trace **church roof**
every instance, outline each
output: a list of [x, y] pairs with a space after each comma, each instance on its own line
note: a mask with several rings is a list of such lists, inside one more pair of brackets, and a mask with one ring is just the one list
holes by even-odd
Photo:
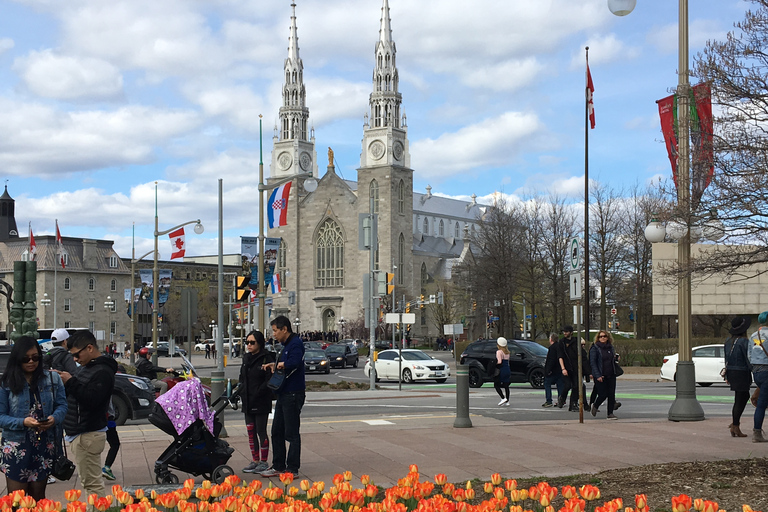
[[485, 213], [487, 206], [465, 201], [428, 194], [418, 193], [414, 192], [413, 197], [413, 210], [415, 214], [424, 214], [461, 219], [474, 222]]
[[447, 238], [434, 236], [424, 235], [420, 233], [413, 235], [413, 252], [416, 253], [418, 252], [427, 253], [433, 256], [437, 256], [449, 258], [455, 258], [460, 256], [464, 247], [464, 241], [451, 237]]

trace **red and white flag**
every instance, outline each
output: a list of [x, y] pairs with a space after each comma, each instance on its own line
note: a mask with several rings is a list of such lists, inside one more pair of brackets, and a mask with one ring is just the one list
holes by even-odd
[[586, 94], [588, 113], [591, 129], [595, 129], [595, 116], [593, 100], [594, 91], [594, 87], [589, 67], [587, 63], [587, 81]]
[[30, 261], [34, 261], [36, 254], [36, 243], [30, 226], [29, 234], [30, 232], [29, 241], [29, 256], [28, 260]]
[[182, 227], [168, 234], [170, 239], [172, 248], [171, 260], [179, 258], [183, 258], [185, 254], [185, 232], [183, 227]]
[[65, 250], [63, 245], [63, 241], [60, 233], [57, 220], [56, 221], [56, 232], [57, 252], [62, 268], [66, 268], [65, 261]]

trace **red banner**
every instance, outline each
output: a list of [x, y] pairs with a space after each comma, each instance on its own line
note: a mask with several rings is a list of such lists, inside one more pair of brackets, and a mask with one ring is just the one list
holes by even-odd
[[708, 83], [703, 83], [693, 87], [693, 95], [695, 110], [692, 109], [691, 137], [692, 141], [692, 207], [697, 208], [704, 191], [711, 181], [714, 171], [713, 140], [713, 119], [711, 101], [711, 91]]
[[662, 131], [673, 173], [673, 179], [677, 187], [677, 174], [678, 150], [676, 114], [676, 96], [672, 95], [657, 101]]

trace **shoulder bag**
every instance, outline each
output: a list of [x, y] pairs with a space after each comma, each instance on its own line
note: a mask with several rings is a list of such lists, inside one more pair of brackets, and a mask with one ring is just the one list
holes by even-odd
[[614, 372], [616, 377], [620, 376], [624, 374], [624, 370], [623, 369], [620, 365], [618, 361], [618, 356], [614, 356], [613, 367], [614, 365]]
[[[53, 467], [51, 469], [51, 475], [61, 481], [66, 481], [70, 479], [74, 473], [75, 469], [75, 465], [67, 456], [66, 444], [63, 440], [61, 435], [59, 435], [59, 430], [58, 426], [54, 425], [53, 429], [55, 452]], [[52, 374], [49, 374], [50, 378], [54, 404], [56, 401], [56, 389], [52, 378]]]
[[[734, 338], [732, 337], [728, 339], [732, 341], [732, 346], [730, 351], [725, 359], [725, 364], [724, 368], [721, 369], [720, 373], [721, 377], [725, 380], [727, 379], [727, 370], [728, 360], [734, 349], [737, 341], [738, 341], [738, 338]], [[758, 329], [758, 333], [759, 335], [759, 331]]]
[[292, 370], [290, 373], [286, 374], [284, 369], [278, 369], [277, 365], [284, 349], [281, 349], [275, 361], [275, 370], [267, 383], [267, 387], [274, 392], [279, 391], [285, 383], [286, 379], [292, 375], [296, 370]]

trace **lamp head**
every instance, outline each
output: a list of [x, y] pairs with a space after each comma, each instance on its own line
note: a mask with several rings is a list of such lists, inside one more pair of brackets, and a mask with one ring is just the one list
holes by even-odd
[[303, 186], [306, 191], [311, 193], [315, 191], [318, 187], [318, 183], [316, 179], [312, 177], [309, 177], [311, 178], [307, 178], [303, 183]]
[[203, 233], [204, 231], [204, 227], [198, 219], [198, 221], [194, 227], [194, 232], [199, 235]]
[[644, 233], [646, 238], [649, 242], [654, 243], [662, 242], [664, 239], [666, 234], [666, 230], [663, 224], [661, 224], [657, 219], [653, 219], [646, 228]]
[[607, 2], [609, 9], [614, 15], [619, 16], [625, 16], [631, 13], [634, 9], [636, 5], [636, 0], [608, 0]]

